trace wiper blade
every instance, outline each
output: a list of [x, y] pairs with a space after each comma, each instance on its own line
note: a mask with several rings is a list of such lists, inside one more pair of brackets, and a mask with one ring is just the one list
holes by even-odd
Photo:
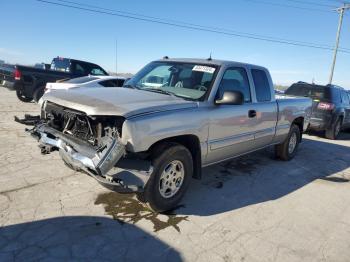
[[125, 88], [129, 88], [136, 89], [141, 89], [136, 86], [130, 84], [126, 84], [122, 86]]
[[169, 95], [171, 96], [180, 98], [186, 100], [192, 101], [195, 100], [189, 97], [183, 96], [182, 96], [178, 94], [174, 93], [176, 92], [167, 91], [162, 89], [154, 88], [140, 88], [140, 90], [150, 91], [153, 92]]
[[174, 93], [170, 92], [171, 91], [166, 91], [161, 89], [151, 88], [142, 88], [142, 90], [153, 92], [158, 93], [164, 94], [172, 96], [174, 96]]

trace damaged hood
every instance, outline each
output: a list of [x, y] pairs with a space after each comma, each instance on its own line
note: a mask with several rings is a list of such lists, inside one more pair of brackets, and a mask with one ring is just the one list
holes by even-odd
[[42, 97], [41, 103], [47, 101], [69, 108], [86, 113], [88, 115], [116, 115], [125, 117], [129, 117], [137, 115], [165, 111], [190, 108], [194, 108], [198, 106], [197, 102], [184, 100], [178, 97], [147, 91], [125, 88], [101, 88], [62, 90], [53, 90]]

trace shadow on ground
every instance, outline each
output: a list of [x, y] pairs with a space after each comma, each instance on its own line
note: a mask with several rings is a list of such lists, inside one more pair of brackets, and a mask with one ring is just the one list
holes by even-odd
[[122, 226], [111, 219], [99, 217], [75, 216], [77, 217], [60, 217], [38, 221], [14, 225], [7, 226], [0, 228], [0, 261], [48, 261], [144, 261], [182, 261], [180, 254], [170, 246], [133, 225], [129, 224]]
[[[281, 198], [293, 192], [318, 179], [330, 184], [334, 183], [347, 184], [350, 178], [349, 172], [347, 174], [341, 172], [350, 167], [350, 147], [339, 145], [322, 141], [313, 140], [305, 138], [300, 147], [297, 156], [292, 161], [286, 162], [273, 159], [273, 153], [268, 150], [263, 150], [240, 158], [207, 168], [203, 170], [203, 180], [199, 182], [194, 181], [190, 187], [188, 192], [183, 202], [186, 206], [176, 211], [177, 214], [186, 215], [193, 215], [208, 216], [225, 212], [264, 202]], [[350, 135], [348, 134], [342, 134], [341, 139]]]
[[[350, 147], [334, 144], [325, 140], [321, 141], [305, 138], [299, 149], [297, 156], [291, 161], [287, 162], [274, 159], [273, 149], [264, 150], [213, 166], [203, 169], [202, 181], [193, 180], [186, 195], [179, 208], [161, 219], [137, 201], [133, 195], [121, 195], [113, 192], [100, 195], [94, 204], [103, 204], [107, 213], [120, 223], [127, 222], [136, 223], [142, 219], [149, 220], [153, 225], [154, 232], [169, 227], [173, 227], [180, 232], [182, 221], [189, 220], [188, 215], [209, 216], [280, 198], [293, 192], [318, 179], [322, 180], [330, 185], [335, 183], [346, 184], [350, 181], [350, 175], [342, 174], [350, 165]], [[350, 134], [343, 134], [340, 138], [345, 140]]]

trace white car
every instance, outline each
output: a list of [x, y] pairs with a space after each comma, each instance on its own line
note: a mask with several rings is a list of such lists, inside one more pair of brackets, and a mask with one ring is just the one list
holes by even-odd
[[90, 76], [86, 76], [72, 79], [60, 82], [48, 83], [46, 85], [45, 89], [45, 93], [47, 93], [51, 91], [52, 90], [66, 90], [74, 88], [80, 88], [103, 87], [122, 87], [126, 79], [126, 78], [114, 76], [96, 76], [88, 75]]

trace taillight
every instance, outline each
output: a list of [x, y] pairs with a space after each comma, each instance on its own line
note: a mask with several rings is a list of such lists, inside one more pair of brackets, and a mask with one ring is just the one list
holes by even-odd
[[16, 68], [14, 72], [14, 76], [15, 80], [21, 80], [21, 72]]
[[319, 103], [317, 108], [321, 110], [333, 110], [335, 106], [335, 105], [331, 103], [321, 102]]

